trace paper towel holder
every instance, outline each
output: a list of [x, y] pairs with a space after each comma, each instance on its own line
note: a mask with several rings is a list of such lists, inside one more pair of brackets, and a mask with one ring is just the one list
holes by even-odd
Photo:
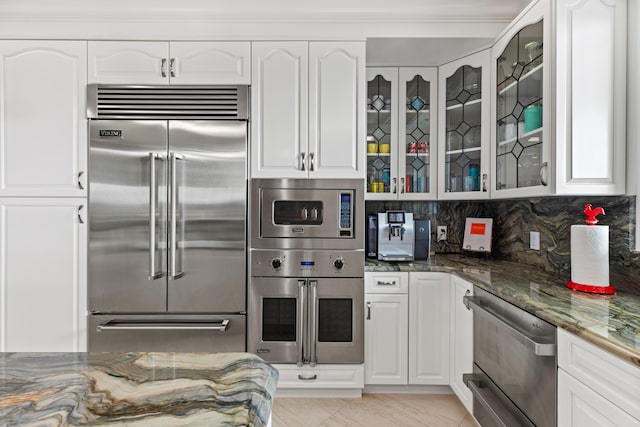
[[[612, 295], [616, 293], [614, 287], [609, 284], [604, 286], [600, 286], [578, 283], [571, 280], [567, 280], [566, 287], [570, 289], [589, 293], [605, 295]], [[599, 221], [595, 218], [599, 215], [605, 215], [605, 210], [601, 207], [592, 208], [592, 204], [585, 204], [584, 212], [587, 217], [585, 221], [588, 226], [595, 226]]]

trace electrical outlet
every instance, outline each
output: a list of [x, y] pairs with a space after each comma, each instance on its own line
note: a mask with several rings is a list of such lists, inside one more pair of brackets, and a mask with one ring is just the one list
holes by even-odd
[[536, 250], [540, 250], [540, 233], [536, 231], [530, 231], [530, 249]]
[[436, 241], [438, 242], [447, 240], [447, 226], [437, 226], [437, 234]]

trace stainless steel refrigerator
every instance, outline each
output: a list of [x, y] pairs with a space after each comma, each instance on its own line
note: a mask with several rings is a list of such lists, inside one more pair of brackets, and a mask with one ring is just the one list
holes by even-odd
[[89, 250], [88, 265], [89, 351], [244, 351], [246, 347], [246, 230], [248, 87], [152, 86], [116, 86], [90, 85], [88, 89], [89, 147]]

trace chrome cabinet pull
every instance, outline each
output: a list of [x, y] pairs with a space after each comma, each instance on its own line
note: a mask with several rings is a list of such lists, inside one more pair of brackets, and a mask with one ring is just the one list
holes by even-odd
[[393, 180], [392, 189], [392, 193], [394, 193], [394, 195], [397, 191], [397, 180], [394, 176]]
[[370, 320], [371, 318], [371, 302], [368, 301], [366, 304], [367, 306], [367, 315], [366, 320]]
[[97, 326], [97, 331], [100, 332], [114, 330], [162, 330], [185, 331], [206, 331], [227, 332], [231, 320], [226, 319], [218, 322], [195, 322], [191, 323], [187, 322], [174, 323], [168, 322], [156, 322], [150, 321], [146, 322], [126, 321], [118, 321], [110, 320]]
[[167, 60], [166, 58], [162, 58], [161, 61], [161, 76], [163, 77], [167, 77], [166, 66]]
[[[402, 177], [400, 179], [401, 184], [400, 191], [401, 193], [405, 193], [405, 179], [406, 178]], [[395, 178], [394, 179], [395, 181]]]
[[170, 77], [176, 77], [176, 70], [175, 68], [176, 60], [175, 58], [171, 58], [170, 61], [170, 67], [169, 65], [170, 71]]
[[380, 281], [378, 279], [377, 284], [379, 286], [394, 286], [396, 285], [396, 281], [394, 280], [386, 282]]
[[309, 376], [304, 376], [300, 374], [298, 376], [299, 381], [300, 380], [307, 381], [316, 380], [317, 378], [317, 374], [316, 374]]
[[309, 301], [309, 327], [308, 331], [309, 343], [309, 364], [313, 367], [316, 363], [316, 347], [317, 335], [316, 330], [317, 326], [317, 314], [316, 310], [317, 302], [317, 280], [309, 280], [309, 294], [310, 292]]
[[314, 171], [314, 153], [310, 152], [309, 155], [309, 168], [308, 168], [310, 172]]
[[304, 332], [306, 328], [306, 284], [305, 280], [298, 280], [298, 293], [299, 295], [297, 312], [298, 310], [297, 329], [297, 336], [298, 338], [296, 343], [297, 347], [297, 364], [300, 368], [304, 363], [304, 348], [303, 343], [301, 338], [305, 336]]
[[471, 312], [471, 307], [467, 304], [465, 298], [470, 296], [471, 292], [469, 289], [467, 289], [463, 298], [463, 303], [469, 312], [470, 310]]
[[81, 179], [84, 173], [84, 171], [79, 171], [78, 174], [77, 180], [78, 186], [80, 190], [84, 190], [84, 186]]
[[300, 153], [301, 159], [301, 170], [303, 171], [307, 170], [305, 168], [305, 153], [303, 152]]
[[81, 224], [84, 224], [85, 222], [82, 217], [81, 212], [84, 207], [84, 205], [79, 205], [77, 213], [78, 222]]
[[178, 197], [177, 166], [177, 160], [181, 160], [184, 158], [181, 154], [175, 153], [171, 153], [170, 156], [171, 177], [170, 196], [170, 208], [171, 212], [170, 217], [170, 239], [169, 243], [170, 247], [169, 271], [169, 279], [176, 280], [184, 276], [184, 272], [178, 272], [177, 261], [177, 249], [176, 247], [178, 243], [177, 238], [177, 211]]
[[471, 308], [474, 312], [486, 318], [506, 331], [515, 339], [529, 349], [533, 351], [536, 356], [556, 356], [556, 343], [541, 342], [535, 339], [538, 337], [532, 337], [517, 329], [506, 319], [488, 306], [481, 305], [482, 298], [467, 295], [463, 297], [463, 302], [467, 308]]
[[546, 161], [542, 163], [540, 169], [540, 181], [543, 186], [547, 186], [548, 184], [548, 183], [544, 176], [544, 172], [548, 165], [548, 162]]
[[487, 178], [487, 174], [483, 174], [482, 177], [482, 190], [483, 192], [487, 192], [487, 184], [486, 186]]
[[156, 239], [156, 224], [157, 202], [157, 191], [156, 168], [156, 160], [160, 156], [156, 153], [149, 153], [150, 170], [149, 181], [149, 190], [150, 194], [149, 209], [149, 231], [150, 235], [149, 240], [149, 271], [148, 280], [155, 280], [164, 276], [164, 272], [160, 271], [156, 271], [156, 267], [155, 263], [157, 250]]

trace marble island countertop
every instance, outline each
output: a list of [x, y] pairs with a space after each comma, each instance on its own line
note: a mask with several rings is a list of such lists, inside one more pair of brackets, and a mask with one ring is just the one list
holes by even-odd
[[166, 426], [263, 426], [267, 424], [274, 398], [278, 376], [277, 370], [255, 355], [242, 353], [0, 353], [0, 426]]
[[605, 296], [593, 295], [571, 290], [565, 287], [566, 277], [516, 263], [481, 258], [456, 255], [439, 255], [426, 261], [400, 262], [386, 262], [367, 259], [364, 272], [396, 271], [417, 272], [445, 272], [452, 273], [553, 324], [571, 332], [620, 357], [640, 368], [640, 296], [619, 292], [613, 296]]

